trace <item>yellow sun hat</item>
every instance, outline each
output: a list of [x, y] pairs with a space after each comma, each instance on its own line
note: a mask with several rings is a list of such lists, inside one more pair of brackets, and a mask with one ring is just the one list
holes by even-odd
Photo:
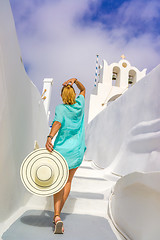
[[58, 152], [54, 150], [50, 152], [45, 148], [40, 148], [36, 150], [35, 150], [28, 155], [24, 160], [21, 165], [20, 172], [20, 174], [22, 182], [27, 190], [31, 193], [35, 195], [42, 196], [50, 196], [60, 191], [65, 185], [68, 179], [69, 173], [68, 165], [66, 161], [62, 155]]

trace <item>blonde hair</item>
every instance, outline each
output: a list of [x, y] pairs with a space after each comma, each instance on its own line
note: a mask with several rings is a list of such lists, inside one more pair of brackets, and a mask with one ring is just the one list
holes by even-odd
[[62, 90], [61, 91], [61, 95], [63, 103], [66, 104], [71, 105], [76, 103], [75, 98], [76, 98], [76, 94], [74, 89], [69, 83], [67, 86], [63, 86]]

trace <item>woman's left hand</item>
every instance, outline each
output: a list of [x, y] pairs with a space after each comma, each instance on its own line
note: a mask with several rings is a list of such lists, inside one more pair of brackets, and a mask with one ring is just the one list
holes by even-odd
[[77, 78], [72, 78], [68, 80], [63, 83], [63, 86], [68, 85], [70, 82], [72, 87], [72, 85], [73, 85], [76, 79]]

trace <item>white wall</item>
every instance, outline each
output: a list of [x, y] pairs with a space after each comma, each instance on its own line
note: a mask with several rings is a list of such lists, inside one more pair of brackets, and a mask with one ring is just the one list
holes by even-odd
[[9, 217], [21, 206], [25, 205], [31, 195], [24, 188], [20, 180], [19, 171], [21, 163], [28, 153], [32, 151], [34, 147], [34, 141], [37, 140], [40, 147], [44, 147], [46, 136], [49, 130], [46, 116], [44, 108], [39, 92], [29, 79], [24, 69], [23, 63], [21, 61], [21, 55], [18, 43], [13, 19], [9, 2], [9, 0], [0, 0], [0, 94], [1, 98], [0, 111], [0, 136], [1, 134], [0, 143], [0, 196], [0, 222], [2, 222]]
[[[88, 125], [86, 133], [86, 140], [87, 150], [85, 156], [86, 160], [92, 160], [97, 165], [102, 168], [106, 168], [112, 163], [115, 158], [118, 158], [119, 166], [125, 169], [124, 162], [120, 162], [124, 157], [124, 156], [120, 157], [116, 155], [123, 152], [122, 146], [127, 142], [128, 136], [135, 126], [139, 124], [143, 125], [143, 121], [147, 126], [147, 122], [154, 125], [154, 121], [159, 121], [160, 115], [160, 98], [159, 100], [160, 86], [159, 82], [160, 76], [160, 66], [157, 66], [156, 68], [140, 81], [127, 91], [119, 98], [116, 100], [105, 109]], [[124, 175], [135, 170], [138, 165], [139, 171], [150, 171], [150, 168], [147, 168], [147, 161], [153, 150], [153, 148], [148, 150], [148, 146], [144, 147], [143, 163], [141, 168], [141, 153], [135, 151], [134, 156], [130, 162], [130, 164], [132, 167], [129, 171], [128, 167], [123, 173]], [[157, 152], [157, 156], [154, 160], [154, 164], [151, 170], [160, 170], [160, 166], [158, 158], [160, 158], [159, 151], [157, 148], [157, 143], [155, 143], [155, 151]], [[130, 155], [128, 153], [125, 155], [125, 162], [129, 159]], [[139, 162], [136, 161], [134, 160], [139, 158]], [[142, 130], [137, 133], [140, 135]], [[152, 142], [152, 138], [148, 141]]]
[[[111, 223], [114, 228], [118, 229], [118, 235], [122, 237], [119, 239], [145, 240], [158, 240], [160, 235], [160, 230], [159, 226], [160, 218], [160, 184], [159, 186], [160, 178], [160, 172], [153, 173], [134, 173], [127, 175], [119, 180], [116, 184], [112, 194], [109, 201], [109, 212]], [[124, 235], [127, 238], [123, 238]]]
[[114, 160], [104, 172], [104, 177], [108, 179], [116, 180], [117, 176], [123, 176], [129, 173], [136, 171], [147, 172], [156, 171], [160, 171], [160, 164], [159, 160], [160, 156], [160, 118], [154, 120], [141, 122], [132, 128], [128, 133], [125, 139], [122, 143], [120, 149], [117, 154]]

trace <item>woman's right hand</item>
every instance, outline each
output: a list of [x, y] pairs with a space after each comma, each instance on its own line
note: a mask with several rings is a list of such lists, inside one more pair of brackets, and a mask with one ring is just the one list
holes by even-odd
[[63, 83], [63, 86], [68, 85], [70, 83], [71, 83], [71, 87], [77, 79], [76, 78], [72, 78], [68, 80]]
[[46, 145], [45, 145], [47, 150], [51, 152], [53, 151], [53, 146], [52, 141], [50, 137], [48, 137], [47, 140]]

